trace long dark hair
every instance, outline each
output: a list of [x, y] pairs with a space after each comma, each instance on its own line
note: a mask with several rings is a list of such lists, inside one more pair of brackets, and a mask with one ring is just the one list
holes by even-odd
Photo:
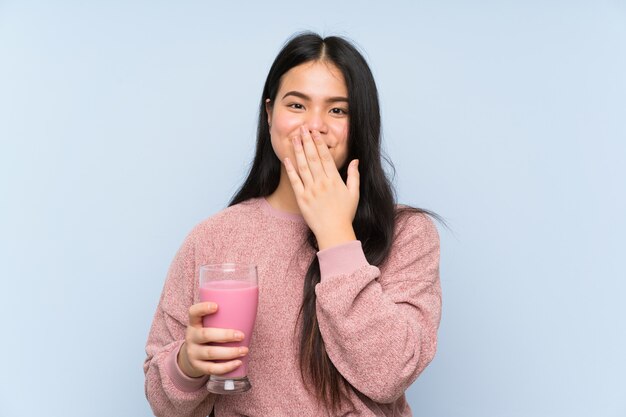
[[[281, 164], [272, 147], [265, 105], [267, 97], [273, 104], [280, 85], [281, 77], [293, 67], [311, 61], [322, 60], [333, 63], [343, 74], [347, 86], [349, 114], [348, 153], [346, 161], [339, 171], [343, 181], [347, 181], [347, 165], [354, 159], [359, 159], [360, 183], [360, 197], [353, 225], [357, 239], [361, 241], [366, 258], [371, 265], [381, 265], [391, 249], [397, 217], [405, 213], [426, 213], [442, 221], [438, 215], [427, 210], [408, 206], [395, 209], [396, 196], [392, 183], [388, 180], [381, 163], [380, 130], [381, 126], [378, 93], [370, 68], [361, 53], [348, 41], [341, 37], [332, 36], [323, 38], [313, 32], [304, 32], [292, 37], [283, 47], [270, 68], [259, 105], [256, 152], [252, 166], [244, 183], [230, 202], [229, 206], [254, 198], [268, 196], [276, 190], [280, 181]], [[351, 387], [335, 367], [327, 355], [316, 317], [316, 300], [315, 287], [320, 281], [320, 271], [318, 259], [314, 254], [307, 271], [303, 288], [303, 301], [298, 318], [302, 318], [300, 342], [300, 369], [304, 380], [309, 379], [314, 389], [316, 397], [333, 410], [338, 409]], [[306, 240], [310, 246], [317, 249], [317, 243], [313, 233], [310, 229]], [[387, 157], [383, 158], [393, 167]]]

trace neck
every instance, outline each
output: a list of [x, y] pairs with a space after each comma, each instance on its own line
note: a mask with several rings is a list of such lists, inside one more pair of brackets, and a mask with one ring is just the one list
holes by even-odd
[[274, 192], [266, 198], [272, 207], [285, 212], [301, 214], [295, 195], [285, 168], [283, 164], [281, 164], [281, 172], [279, 184]]

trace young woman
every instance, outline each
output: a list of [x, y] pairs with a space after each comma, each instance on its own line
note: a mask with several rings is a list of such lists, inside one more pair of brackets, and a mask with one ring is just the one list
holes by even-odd
[[[382, 168], [380, 145], [380, 113], [375, 81], [363, 56], [346, 39], [305, 33], [292, 38], [278, 54], [267, 76], [260, 105], [256, 153], [249, 175], [226, 209], [203, 221], [190, 232], [172, 262], [148, 338], [144, 366], [147, 398], [157, 416], [313, 416], [411, 416], [404, 393], [435, 356], [441, 309], [441, 293], [439, 277], [439, 234], [429, 215], [439, 218], [429, 211], [395, 204], [395, 193]], [[214, 313], [219, 305], [198, 302], [198, 270], [202, 264], [236, 262], [257, 264], [259, 277], [259, 306], [249, 349], [207, 345], [243, 339], [236, 329], [202, 328], [202, 316]], [[204, 387], [209, 376], [227, 373], [241, 365], [236, 359], [248, 354], [248, 375], [253, 389], [238, 395], [214, 395]]]

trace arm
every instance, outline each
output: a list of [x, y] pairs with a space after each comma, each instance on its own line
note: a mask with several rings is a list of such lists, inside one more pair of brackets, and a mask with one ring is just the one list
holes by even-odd
[[320, 263], [321, 281], [316, 287], [318, 322], [328, 355], [339, 372], [358, 390], [376, 402], [389, 403], [399, 398], [432, 360], [436, 352], [437, 334], [441, 313], [441, 292], [439, 278], [439, 235], [432, 221], [424, 215], [411, 215], [399, 228], [395, 235], [393, 245], [388, 257], [380, 268], [368, 264], [363, 253], [360, 241], [348, 242], [317, 252]]
[[207, 392], [205, 385], [208, 377], [190, 378], [181, 371], [177, 362], [177, 355], [184, 341], [188, 318], [188, 310], [194, 301], [195, 269], [195, 243], [193, 230], [188, 236], [176, 255], [169, 269], [168, 274], [146, 344], [146, 357], [144, 365], [146, 396], [156, 416], [205, 416], [211, 412], [216, 396]]

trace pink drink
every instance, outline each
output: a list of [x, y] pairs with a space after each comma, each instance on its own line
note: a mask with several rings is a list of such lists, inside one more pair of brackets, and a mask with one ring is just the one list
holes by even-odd
[[[203, 316], [203, 326], [207, 327], [233, 329], [242, 331], [245, 336], [241, 342], [211, 343], [212, 345], [228, 347], [239, 346], [249, 346], [257, 311], [258, 297], [258, 286], [250, 282], [233, 280], [205, 281], [199, 289], [201, 302], [211, 301], [217, 304], [218, 308], [216, 313]], [[226, 378], [239, 378], [247, 375], [248, 355], [238, 358], [243, 364], [231, 372], [219, 376]], [[215, 362], [227, 362], [234, 359], [225, 360], [215, 360]]]

